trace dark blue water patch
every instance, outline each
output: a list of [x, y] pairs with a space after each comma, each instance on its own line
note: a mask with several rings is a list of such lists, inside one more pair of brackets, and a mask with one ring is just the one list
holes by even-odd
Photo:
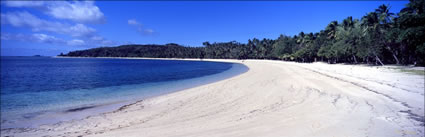
[[28, 92], [43, 92], [76, 89], [91, 89], [104, 87], [146, 83], [151, 82], [156, 82], [178, 80], [199, 77], [219, 73], [232, 68], [230, 63], [192, 61], [162, 60], [118, 59], [80, 58], [61, 58], [39, 57], [1, 57], [1, 95]]
[[241, 64], [216, 62], [194, 61], [160, 60], [124, 59], [69, 58], [24, 57], [2, 57], [1, 68], [1, 116], [1, 129], [8, 128], [37, 127], [43, 124], [53, 124], [58, 122], [84, 118], [84, 117], [112, 111], [124, 105], [147, 98], [161, 95], [209, 83], [217, 81], [237, 75], [247, 71], [247, 67]]

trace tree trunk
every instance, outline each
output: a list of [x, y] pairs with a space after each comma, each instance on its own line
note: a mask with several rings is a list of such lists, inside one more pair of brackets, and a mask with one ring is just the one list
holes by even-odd
[[380, 59], [376, 54], [375, 57], [376, 59], [383, 67], [384, 65]]
[[391, 53], [394, 59], [396, 60], [396, 64], [398, 65], [400, 63], [398, 59], [393, 50], [391, 50], [391, 47], [387, 45], [386, 47]]
[[353, 56], [354, 63], [357, 64], [358, 63], [356, 58], [355, 55], [351, 55]]
[[392, 54], [394, 58], [396, 61], [397, 66], [399, 63], [400, 65], [400, 63], [397, 57], [394, 53], [393, 51]]

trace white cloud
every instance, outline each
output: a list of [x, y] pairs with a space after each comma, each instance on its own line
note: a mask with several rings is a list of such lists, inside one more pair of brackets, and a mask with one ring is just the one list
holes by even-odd
[[146, 34], [151, 34], [155, 32], [151, 29], [145, 29], [144, 32]]
[[44, 5], [46, 3], [43, 1], [3, 1], [2, 3], [9, 7], [39, 7]]
[[100, 40], [100, 44], [103, 46], [112, 46], [117, 45], [117, 43], [113, 41], [107, 40], [102, 40], [101, 42]]
[[[1, 40], [12, 40], [45, 43], [79, 46], [87, 46], [91, 45], [96, 46], [107, 46], [117, 44], [116, 42], [108, 40], [98, 35], [96, 29], [95, 29], [84, 24], [85, 23], [99, 23], [105, 21], [104, 15], [97, 6], [95, 6], [93, 1], [48, 1], [50, 2], [42, 1], [2, 1], [1, 4], [8, 7], [23, 8], [23, 7], [34, 8], [48, 15], [54, 17], [48, 20], [40, 18], [26, 11], [18, 11], [1, 13], [1, 25], [7, 25], [30, 30], [36, 34], [18, 34], [2, 33]], [[58, 34], [72, 36], [72, 40], [66, 40], [55, 37]], [[55, 36], [43, 34], [47, 32], [48, 33], [54, 34]]]
[[130, 19], [129, 21], [128, 19], [128, 24], [131, 25], [142, 25], [134, 19]]
[[96, 46], [111, 46], [119, 44], [113, 41], [107, 40], [99, 36], [95, 36], [89, 39], [83, 40], [85, 39], [78, 39], [66, 40], [42, 33], [36, 33], [28, 35], [29, 34], [25, 34], [17, 33], [19, 34], [5, 33], [1, 33], [1, 40], [8, 40], [17, 41], [28, 42], [43, 43], [57, 45], [81, 46], [91, 46], [89, 45]]
[[73, 39], [75, 40], [71, 40], [67, 42], [68, 45], [75, 46], [79, 46], [87, 44], [85, 42], [85, 41], [78, 39]]
[[15, 27], [29, 27], [32, 31], [36, 32], [45, 31], [63, 34], [66, 34], [75, 37], [80, 37], [91, 36], [96, 35], [96, 30], [92, 28], [85, 26], [87, 25], [81, 24], [71, 25], [63, 23], [44, 20], [37, 17], [27, 12], [10, 12], [3, 14], [2, 12], [1, 16], [2, 24], [9, 24]]
[[56, 3], [49, 4], [46, 6], [48, 10], [46, 13], [56, 18], [61, 19], [66, 19], [82, 23], [103, 23], [105, 20], [104, 15], [97, 6], [94, 5], [94, 1], [75, 1], [71, 2], [61, 1], [59, 2], [54, 2]]
[[93, 36], [86, 40], [86, 43], [89, 45], [104, 46], [111, 46], [119, 44], [115, 42], [110, 40], [106, 40], [106, 39], [100, 36]]
[[100, 36], [94, 36], [89, 39], [96, 41], [104, 40], [104, 38]]
[[45, 35], [47, 34], [35, 33], [37, 34], [33, 34], [31, 38], [32, 39], [37, 42], [44, 43], [63, 43], [64, 40], [54, 37], [56, 36]]
[[134, 19], [130, 19], [127, 21], [128, 25], [135, 27], [138, 32], [143, 35], [150, 35], [154, 33], [154, 31], [152, 29], [144, 28], [143, 25], [136, 20]]
[[44, 21], [38, 18], [27, 12], [10, 12], [3, 14], [2, 12], [1, 16], [2, 24], [9, 24], [16, 27], [21, 27], [25, 26], [34, 27], [42, 26], [46, 24], [51, 24], [46, 21]]
[[1, 33], [1, 40], [19, 40], [24, 38], [24, 35], [20, 34], [15, 34], [5, 33]]
[[12, 40], [16, 41], [33, 42], [41, 43], [58, 44], [64, 44], [65, 42], [65, 40], [58, 38], [54, 36], [49, 35], [40, 33], [36, 33], [31, 35], [21, 34], [20, 34], [2, 33], [1, 40]]
[[77, 24], [68, 28], [70, 29], [68, 30], [64, 30], [66, 31], [70, 31], [67, 33], [69, 33], [73, 36], [79, 37], [80, 36], [84, 36], [95, 35], [93, 34], [97, 31], [95, 29], [88, 27], [83, 24]]
[[51, 1], [47, 2], [43, 1], [5, 1], [3, 2], [6, 6], [11, 7], [43, 7], [38, 9], [43, 9], [44, 13], [58, 19], [64, 19], [71, 20], [75, 22], [84, 23], [101, 23], [105, 22], [105, 18], [104, 15], [96, 5], [94, 5], [94, 1]]

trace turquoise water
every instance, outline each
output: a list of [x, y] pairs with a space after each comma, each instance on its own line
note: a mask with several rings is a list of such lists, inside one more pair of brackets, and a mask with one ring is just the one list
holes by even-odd
[[61, 58], [39, 57], [1, 57], [1, 128], [32, 127], [36, 127], [45, 124], [52, 124], [57, 122], [83, 118], [92, 115], [115, 110], [121, 106], [139, 100], [205, 84], [213, 82], [237, 75], [249, 69], [243, 65], [239, 64], [215, 62], [196, 61], [159, 60], [137, 59], [110, 59], [88, 58]]

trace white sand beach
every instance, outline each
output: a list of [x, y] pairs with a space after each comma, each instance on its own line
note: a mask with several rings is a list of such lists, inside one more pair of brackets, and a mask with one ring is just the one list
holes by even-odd
[[53, 125], [47, 125], [34, 129], [19, 129], [3, 130], [1, 136], [122, 136], [129, 137], [133, 136], [154, 137], [197, 137], [201, 136], [222, 137], [279, 137], [284, 136], [293, 137], [297, 136], [332, 137], [356, 137], [377, 136], [381, 137], [404, 136], [424, 136], [424, 76], [405, 73], [394, 68], [358, 65], [331, 65], [323, 63], [301, 63], [261, 60], [209, 60], [216, 61], [242, 63], [249, 68], [248, 72], [224, 80], [157, 97], [146, 99], [123, 107], [116, 111], [69, 122], [64, 122]]

